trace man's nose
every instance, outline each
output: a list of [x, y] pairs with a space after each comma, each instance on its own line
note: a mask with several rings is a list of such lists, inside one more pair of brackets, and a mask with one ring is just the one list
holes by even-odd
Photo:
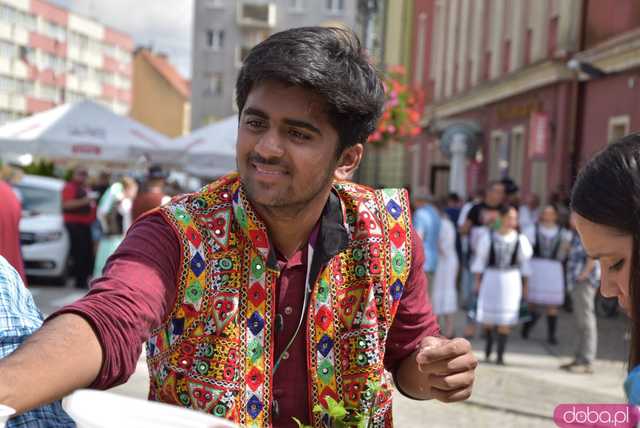
[[282, 157], [284, 153], [283, 142], [278, 130], [272, 128], [260, 136], [254, 150], [257, 154], [266, 159]]

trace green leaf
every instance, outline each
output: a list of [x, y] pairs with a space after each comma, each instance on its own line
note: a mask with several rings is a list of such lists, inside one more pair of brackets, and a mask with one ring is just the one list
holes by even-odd
[[298, 428], [313, 428], [312, 426], [308, 425], [304, 425], [301, 421], [294, 417], [291, 417], [298, 426]]
[[346, 410], [342, 401], [338, 403], [331, 397], [326, 397], [326, 399], [328, 406], [327, 410], [330, 417], [338, 420], [342, 420], [346, 414]]
[[317, 404], [313, 407], [313, 413], [323, 413], [325, 410], [321, 405]]

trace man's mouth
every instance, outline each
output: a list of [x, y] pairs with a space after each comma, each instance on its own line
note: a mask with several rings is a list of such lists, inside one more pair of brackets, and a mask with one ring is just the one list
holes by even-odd
[[281, 167], [274, 165], [269, 165], [260, 163], [252, 162], [253, 167], [255, 168], [257, 173], [268, 176], [282, 176], [287, 175], [287, 172]]

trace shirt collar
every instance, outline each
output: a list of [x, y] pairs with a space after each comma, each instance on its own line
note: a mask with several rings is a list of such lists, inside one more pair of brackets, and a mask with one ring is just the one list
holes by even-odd
[[[344, 207], [335, 189], [332, 189], [319, 220], [320, 228], [314, 247], [315, 256], [311, 268], [311, 278], [315, 278], [321, 267], [337, 254], [347, 247], [349, 243], [349, 235], [344, 223]], [[278, 270], [277, 256], [275, 250], [270, 243], [266, 226], [254, 210], [247, 198], [239, 177], [232, 187], [232, 205], [236, 220], [240, 228], [265, 260], [269, 269]]]

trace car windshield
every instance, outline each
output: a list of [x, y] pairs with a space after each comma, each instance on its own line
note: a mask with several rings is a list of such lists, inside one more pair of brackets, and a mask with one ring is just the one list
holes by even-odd
[[17, 192], [19, 193], [22, 201], [22, 207], [23, 211], [31, 215], [42, 214], [60, 214], [62, 211], [61, 200], [61, 196], [59, 192], [54, 190], [18, 184], [16, 187]]

